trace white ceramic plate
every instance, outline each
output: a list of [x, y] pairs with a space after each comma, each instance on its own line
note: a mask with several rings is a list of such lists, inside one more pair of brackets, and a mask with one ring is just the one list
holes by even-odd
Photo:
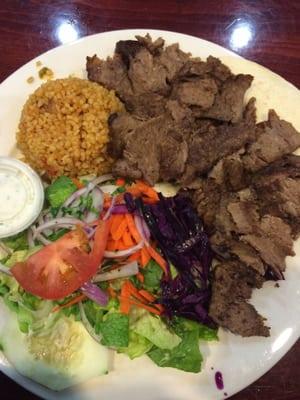
[[[174, 369], [157, 367], [146, 357], [131, 361], [126, 356], [117, 356], [114, 363], [115, 369], [109, 375], [98, 378], [60, 393], [53, 392], [19, 375], [5, 359], [3, 355], [0, 356], [0, 369], [11, 378], [32, 392], [46, 399], [72, 399], [89, 400], [93, 399], [130, 400], [139, 398], [145, 400], [219, 400], [225, 397], [225, 393], [229, 396], [243, 389], [268, 371], [291, 347], [300, 335], [300, 241], [294, 245], [297, 255], [293, 258], [289, 257], [287, 263], [286, 280], [280, 283], [280, 288], [275, 288], [272, 282], [265, 283], [263, 289], [255, 291], [252, 302], [260, 313], [268, 318], [268, 323], [271, 328], [271, 336], [267, 338], [255, 338], [245, 339], [220, 330], [220, 342], [210, 344], [204, 343], [200, 345], [204, 356], [203, 372], [197, 374], [185, 373]], [[258, 116], [259, 120], [266, 119], [268, 108], [275, 108], [281, 117], [293, 123], [296, 128], [300, 130], [299, 108], [300, 104], [300, 94], [298, 90], [282, 78], [268, 70], [237, 55], [215, 44], [193, 37], [172, 32], [149, 30], [124, 30], [99, 34], [84, 38], [74, 43], [56, 48], [32, 60], [13, 74], [0, 85], [0, 155], [15, 154], [15, 134], [22, 107], [27, 97], [40, 83], [36, 61], [40, 61], [54, 71], [56, 77], [65, 77], [71, 74], [85, 78], [85, 57], [96, 53], [102, 58], [112, 54], [116, 41], [124, 39], [133, 39], [136, 34], [144, 35], [148, 32], [155, 38], [162, 35], [167, 44], [178, 42], [183, 50], [204, 58], [211, 54], [222, 59], [235, 73], [242, 72], [254, 75], [255, 80], [246, 97], [257, 96]], [[220, 392], [216, 387], [214, 377], [216, 371], [222, 371], [225, 388]], [[35, 82], [29, 85], [26, 80], [30, 76], [35, 76]], [[0, 312], [0, 324], [6, 324], [3, 319]]]

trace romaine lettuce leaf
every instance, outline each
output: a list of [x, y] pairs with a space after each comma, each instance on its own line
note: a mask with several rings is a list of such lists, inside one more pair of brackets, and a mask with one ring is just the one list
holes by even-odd
[[209, 341], [214, 341], [214, 340], [218, 341], [218, 329], [216, 329], [210, 328], [204, 325], [199, 323], [199, 338], [200, 340]]
[[46, 188], [45, 192], [46, 198], [52, 207], [56, 208], [61, 206], [69, 196], [77, 190], [76, 186], [70, 178], [65, 176], [60, 176], [62, 177], [57, 178], [53, 183]]
[[179, 369], [188, 372], [192, 372], [196, 373], [201, 370], [202, 356], [199, 349], [199, 335], [197, 330], [191, 330], [193, 331], [188, 331], [183, 334], [181, 343], [176, 347], [171, 350], [163, 349], [165, 350], [155, 347], [147, 353], [150, 358], [160, 367], [170, 367]]
[[164, 367], [171, 367], [186, 371], [187, 372], [192, 372], [196, 373], [201, 370], [202, 356], [199, 347], [199, 339], [207, 341], [214, 340], [218, 340], [217, 330], [208, 327], [195, 321], [194, 321], [179, 317], [175, 317], [172, 321], [172, 328], [182, 339], [181, 343], [175, 348], [171, 350], [164, 350], [154, 347], [146, 354], [159, 366]]
[[175, 333], [168, 329], [168, 328], [161, 318], [155, 316], [144, 310], [138, 309], [133, 309], [133, 312], [131, 313], [130, 328], [132, 330], [139, 335], [144, 337], [152, 343], [159, 348], [164, 349], [172, 349], [177, 346], [181, 342], [181, 338]]
[[155, 261], [151, 259], [144, 269], [143, 268], [142, 272], [144, 276], [144, 286], [148, 291], [153, 292], [154, 292], [160, 289], [160, 283], [162, 276], [163, 272], [161, 268]]
[[18, 262], [20, 262], [24, 261], [33, 254], [42, 248], [44, 246], [34, 246], [34, 247], [30, 249], [18, 250], [12, 253], [12, 255], [5, 261], [4, 265], [5, 265], [10, 268]]
[[126, 314], [116, 313], [107, 313], [107, 314], [100, 325], [100, 331], [102, 335], [102, 339], [101, 343], [109, 347], [119, 348], [120, 347], [127, 347], [129, 343], [129, 318]]
[[143, 336], [139, 335], [133, 331], [129, 331], [129, 343], [127, 347], [123, 348], [119, 348], [118, 351], [119, 353], [123, 353], [127, 355], [132, 359], [139, 357], [146, 353], [153, 347], [153, 343], [152, 343], [147, 339]]
[[21, 250], [28, 249], [28, 246], [27, 235], [26, 231], [24, 231], [18, 234], [7, 238], [1, 239], [4, 244], [8, 247], [13, 250]]

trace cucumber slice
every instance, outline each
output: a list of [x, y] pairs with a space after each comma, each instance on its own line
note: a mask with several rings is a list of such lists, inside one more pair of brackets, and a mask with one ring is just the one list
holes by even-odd
[[108, 362], [109, 350], [103, 346], [94, 341], [87, 332], [82, 323], [66, 317], [62, 317], [56, 322], [54, 326], [45, 332], [37, 334], [24, 334], [19, 330], [16, 315], [7, 309], [1, 301], [0, 308], [1, 308], [0, 319], [5, 321], [5, 325], [0, 326], [0, 342], [4, 353], [7, 358], [19, 373], [53, 390], [61, 390], [100, 375], [108, 373]]

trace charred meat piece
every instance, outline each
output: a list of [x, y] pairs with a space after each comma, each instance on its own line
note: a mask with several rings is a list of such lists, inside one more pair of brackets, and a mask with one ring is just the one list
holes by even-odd
[[135, 57], [131, 59], [130, 64], [128, 71], [128, 76], [132, 84], [133, 90], [136, 95], [144, 93], [154, 92], [155, 93], [167, 95], [170, 90], [170, 88], [167, 82], [167, 72], [163, 65], [158, 62], [153, 56], [146, 48], [142, 48], [141, 50], [136, 53]]
[[274, 110], [270, 110], [269, 113], [268, 121], [258, 124], [257, 129], [261, 131], [256, 142], [249, 147], [242, 159], [244, 167], [247, 171], [256, 172], [267, 165], [296, 150], [300, 145], [300, 135], [290, 123], [280, 119]]
[[220, 82], [224, 82], [226, 81], [233, 76], [233, 75], [228, 67], [221, 62], [218, 58], [211, 56], [209, 56], [206, 61], [207, 61], [207, 65], [209, 66], [210, 74]]
[[282, 219], [266, 214], [261, 217], [259, 213], [259, 204], [252, 199], [243, 199], [244, 192], [241, 196], [238, 193], [229, 195], [223, 195], [215, 218], [215, 228], [217, 232], [225, 238], [223, 240], [226, 245], [226, 251], [239, 257], [236, 253], [236, 245], [232, 246], [236, 239], [253, 248], [260, 259], [258, 266], [262, 261], [266, 268], [257, 270], [263, 275], [265, 271], [269, 266], [279, 278], [283, 277], [281, 272], [285, 270], [285, 258], [289, 255], [294, 255], [293, 248], [293, 241], [290, 227]]
[[189, 81], [194, 80], [199, 78], [206, 78], [211, 77], [216, 80], [218, 86], [223, 82], [232, 77], [233, 75], [228, 67], [223, 64], [219, 59], [212, 56], [209, 56], [206, 61], [207, 62], [202, 61], [198, 58], [189, 58], [179, 72], [178, 77], [179, 81]]
[[166, 47], [161, 53], [159, 58], [159, 62], [163, 65], [167, 72], [167, 77], [168, 83], [172, 81], [176, 78], [180, 71], [188, 61], [190, 58], [190, 54], [184, 52], [180, 49], [178, 44], [173, 44]]
[[234, 225], [232, 228], [234, 233], [238, 234], [241, 241], [249, 245], [256, 250], [260, 258], [264, 263], [266, 267], [271, 267], [279, 278], [282, 277], [282, 273], [285, 269], [285, 258], [289, 255], [294, 255], [293, 248], [293, 242], [290, 227], [281, 219], [277, 217], [266, 215], [260, 218], [257, 211], [257, 207], [254, 203], [240, 201], [235, 203], [229, 203], [227, 209], [233, 221]]
[[255, 249], [246, 243], [244, 243], [237, 238], [231, 237], [229, 238], [218, 232], [214, 232], [216, 233], [210, 238], [212, 247], [218, 259], [223, 260], [234, 260], [238, 261], [249, 268], [254, 270], [262, 276], [264, 276], [266, 271], [265, 266], [258, 253]]
[[221, 187], [212, 179], [203, 180], [199, 183], [199, 187], [195, 190], [190, 192], [192, 199], [194, 205], [199, 215], [203, 221], [206, 228], [209, 233], [212, 233], [214, 230], [216, 213], [218, 212], [221, 198], [222, 194], [221, 191]]
[[209, 311], [210, 317], [218, 324], [234, 333], [245, 337], [254, 336], [269, 336], [269, 328], [264, 325], [264, 318], [260, 316], [252, 305], [246, 301], [251, 297], [253, 288], [260, 288], [263, 282], [263, 278], [252, 270], [238, 263], [233, 262], [221, 263], [215, 267], [212, 288], [212, 296]]
[[[129, 116], [120, 114], [119, 118], [113, 121], [111, 128], [111, 139], [114, 144], [113, 148], [122, 149], [122, 157], [117, 160], [112, 170], [116, 176], [124, 176], [130, 178], [136, 179], [137, 176], [152, 184], [161, 179], [168, 181], [177, 179], [183, 173], [186, 162], [188, 152], [187, 145], [181, 132], [169, 114], [165, 114], [156, 118], [145, 121], [136, 120]], [[133, 121], [136, 121], [136, 126], [131, 128]], [[121, 126], [126, 124], [126, 129], [123, 131]], [[111, 155], [116, 154], [114, 150]], [[122, 129], [118, 130], [119, 126]]]
[[191, 106], [195, 106], [199, 107], [204, 110], [208, 109], [214, 104], [215, 96], [218, 90], [217, 86], [214, 80], [210, 78], [205, 78], [193, 81], [187, 82], [180, 82], [173, 87], [173, 91], [172, 98], [176, 99], [181, 103], [185, 105]]
[[126, 144], [136, 128], [141, 124], [141, 121], [137, 120], [127, 113], [120, 113], [118, 114], [113, 114], [110, 118], [109, 122], [110, 132], [110, 141], [108, 147], [108, 151], [111, 156], [116, 159], [122, 157]]
[[211, 245], [220, 264], [216, 267], [212, 279], [212, 295], [210, 307], [210, 315], [216, 323], [234, 333], [244, 336], [269, 336], [269, 328], [264, 326], [264, 320], [247, 301], [255, 287], [260, 287], [265, 279], [282, 279], [286, 256], [293, 255], [293, 239], [300, 235], [300, 156], [289, 155], [300, 146], [300, 135], [291, 124], [281, 119], [271, 109], [267, 121], [256, 124], [255, 99], [251, 99], [244, 108], [244, 97], [253, 80], [251, 75], [235, 75], [217, 58], [209, 57], [204, 61], [180, 50], [177, 43], [164, 48], [164, 41], [160, 38], [154, 41], [148, 35], [135, 40], [121, 41], [117, 44], [114, 56], [103, 61], [95, 56], [87, 58], [87, 70], [89, 79], [115, 90], [128, 111], [111, 116], [109, 120], [110, 135], [109, 154], [116, 159], [113, 169], [114, 175], [137, 179], [143, 179], [152, 185], [159, 180], [179, 182], [192, 201], [210, 236]]
[[126, 99], [126, 107], [128, 112], [132, 114], [136, 117], [140, 119], [146, 120], [150, 118], [156, 117], [164, 113], [167, 100], [166, 98], [156, 93], [144, 93], [139, 95], [127, 96]]
[[95, 55], [92, 57], [87, 57], [86, 70], [87, 68], [88, 78], [90, 80], [96, 82], [104, 86], [108, 89], [112, 89], [116, 91], [121, 100], [126, 101], [127, 96], [131, 96], [133, 93], [131, 84], [128, 76], [126, 67], [122, 60], [121, 55], [115, 54], [113, 58], [109, 58], [105, 61], [100, 59]]
[[136, 35], [136, 38], [140, 44], [141, 43], [144, 47], [146, 47], [150, 53], [154, 55], [158, 55], [161, 53], [165, 42], [164, 41], [161, 37], [157, 38], [153, 43], [151, 36], [147, 33], [144, 37], [139, 35]]
[[115, 53], [120, 54], [121, 57], [123, 62], [126, 66], [128, 69], [131, 61], [139, 51], [145, 46], [138, 41], [134, 40], [128, 40], [122, 41], [122, 40], [118, 42], [117, 43], [115, 49]]
[[[189, 146], [189, 154], [187, 164], [191, 166], [195, 172], [196, 175], [204, 174], [211, 170], [216, 163], [223, 158], [238, 151], [241, 148], [255, 141], [259, 132], [255, 129], [255, 120], [250, 117], [252, 113], [251, 109], [255, 108], [254, 101], [251, 99], [247, 106], [244, 114], [245, 118], [237, 124], [230, 124], [224, 123], [219, 125], [211, 122], [207, 125], [207, 132], [199, 134], [197, 131], [192, 134], [188, 142]], [[190, 183], [185, 180], [185, 184]]]
[[295, 155], [289, 155], [276, 162], [271, 164], [253, 177], [252, 186], [255, 191], [261, 209], [261, 213], [267, 213], [282, 218], [291, 227], [294, 239], [298, 237], [300, 232], [300, 157]]
[[[164, 48], [164, 41], [160, 38], [153, 42], [150, 36], [146, 35], [145, 37], [137, 36], [137, 40], [131, 40], [119, 41], [116, 45], [114, 57], [106, 60], [100, 60], [97, 56], [87, 57], [87, 64], [88, 78], [105, 86], [110, 89], [114, 89], [122, 100], [129, 111], [143, 118], [147, 118], [159, 115], [158, 109], [163, 111], [165, 102], [170, 98], [170, 93], [173, 92], [172, 98], [181, 102], [192, 110], [195, 117], [205, 117], [228, 122], [238, 122], [242, 117], [244, 106], [244, 95], [251, 83], [252, 79], [251, 75], [233, 75], [228, 68], [218, 59], [210, 56], [205, 63], [198, 58], [192, 58], [190, 54], [182, 51], [176, 43]], [[150, 96], [154, 94], [161, 96], [161, 107], [159, 107], [157, 96], [155, 100], [156, 106], [152, 106], [153, 96], [147, 103], [143, 96]]]
[[247, 90], [251, 85], [253, 78], [251, 75], [245, 75], [239, 74], [228, 79], [224, 82], [219, 92], [216, 96], [215, 101], [211, 108], [205, 112], [204, 112], [202, 116], [219, 120], [231, 122], [235, 123], [241, 120], [243, 114], [244, 108], [244, 95]]

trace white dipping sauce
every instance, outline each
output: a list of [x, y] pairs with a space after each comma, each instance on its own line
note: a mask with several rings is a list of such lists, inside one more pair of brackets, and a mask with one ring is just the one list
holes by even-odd
[[43, 206], [44, 194], [42, 183], [37, 174], [27, 165], [16, 159], [5, 157], [0, 157], [0, 238], [11, 236], [24, 230], [33, 223], [40, 213]]

